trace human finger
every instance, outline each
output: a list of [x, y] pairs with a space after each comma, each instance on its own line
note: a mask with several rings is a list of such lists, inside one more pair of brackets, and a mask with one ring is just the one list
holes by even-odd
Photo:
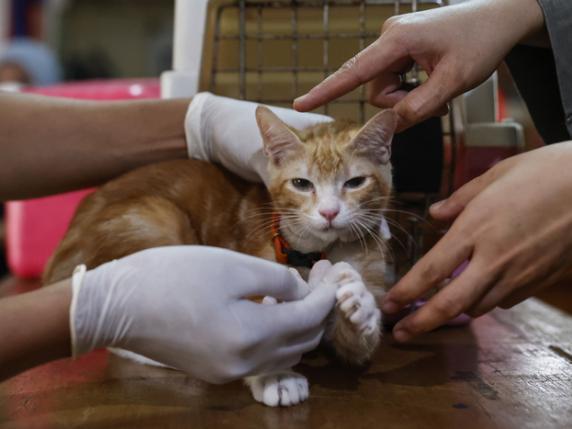
[[303, 354], [315, 349], [319, 344], [325, 332], [325, 327], [321, 325], [311, 330], [297, 335], [286, 340], [283, 346], [278, 349], [277, 356], [281, 357], [298, 354]]
[[453, 226], [433, 248], [417, 262], [409, 272], [385, 295], [382, 306], [382, 312], [389, 314], [396, 313], [433, 288], [449, 277], [454, 270], [470, 257], [472, 250], [472, 245], [465, 236], [461, 235], [458, 227]]
[[259, 306], [268, 308], [262, 310], [267, 314], [259, 316], [261, 321], [266, 320], [272, 325], [272, 329], [285, 338], [295, 338], [297, 335], [304, 334], [323, 325], [327, 317], [334, 307], [335, 301], [336, 285], [322, 283], [304, 298], [297, 301], [281, 303], [275, 306]]
[[482, 265], [473, 260], [464, 272], [448, 284], [416, 311], [396, 324], [393, 331], [395, 339], [400, 342], [407, 341], [413, 337], [432, 330], [455, 318], [481, 299], [491, 287], [491, 279], [483, 276]]
[[244, 262], [233, 267], [234, 271], [232, 276], [228, 280], [231, 286], [229, 288], [231, 296], [238, 298], [244, 298], [256, 296], [269, 296], [284, 301], [294, 301], [305, 297], [310, 291], [308, 284], [296, 273], [293, 272], [283, 265], [250, 256], [245, 255]]
[[395, 72], [389, 72], [385, 73], [382, 73], [374, 78], [367, 86], [368, 101], [372, 105], [383, 108], [387, 108], [392, 107], [404, 98], [408, 93], [403, 86], [402, 74]]
[[496, 179], [496, 175], [490, 173], [486, 173], [477, 177], [464, 185], [447, 198], [447, 199], [437, 202], [430, 207], [430, 213], [433, 218], [440, 220], [449, 220], [458, 216], [464, 209], [471, 200], [472, 200], [486, 188]]
[[377, 75], [385, 71], [397, 61], [410, 58], [401, 46], [390, 39], [386, 39], [382, 36], [342, 65], [338, 70], [308, 92], [294, 100], [293, 108], [299, 111], [308, 111], [327, 103], [349, 92], [372, 79]]
[[394, 109], [398, 115], [399, 121], [397, 133], [417, 123], [443, 112], [446, 105], [456, 95], [457, 87], [452, 83], [445, 63], [436, 68], [426, 81], [409, 92], [399, 102], [394, 105]]
[[332, 266], [331, 262], [327, 260], [320, 260], [313, 266], [311, 270], [309, 275], [308, 282], [311, 288], [315, 288], [325, 277]]

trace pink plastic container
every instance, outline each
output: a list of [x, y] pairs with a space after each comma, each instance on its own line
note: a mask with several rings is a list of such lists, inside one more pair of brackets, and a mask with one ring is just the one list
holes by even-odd
[[[44, 198], [10, 202], [6, 203], [7, 251], [8, 266], [14, 275], [24, 278], [36, 278], [40, 276], [48, 259], [51, 255], [64, 234], [79, 202], [92, 190], [88, 189]], [[77, 83], [73, 83], [44, 88], [35, 88], [27, 90], [27, 92], [45, 95], [78, 99], [103, 100], [147, 99], [160, 97], [160, 88], [159, 81], [154, 79], [96, 81]]]

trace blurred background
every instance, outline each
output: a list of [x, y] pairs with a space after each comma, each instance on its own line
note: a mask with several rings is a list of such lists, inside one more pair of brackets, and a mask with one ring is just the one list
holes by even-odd
[[98, 78], [139, 77], [156, 77], [171, 66], [174, 1], [163, 0], [2, 0], [0, 10], [3, 49], [9, 49], [10, 42], [24, 38], [42, 43], [53, 52], [62, 69], [61, 80], [81, 80]]
[[[327, 1], [279, 0], [275, 1], [213, 0], [208, 12], [200, 88], [230, 96], [275, 104], [288, 105], [294, 96], [304, 91], [341, 65], [352, 54], [374, 40], [384, 19], [391, 15], [441, 5], [442, 1], [401, 1], [385, 0]], [[146, 85], [158, 89], [160, 73], [172, 69], [175, 1], [171, 0], [0, 0], [0, 84], [7, 90], [20, 90], [32, 87], [57, 88], [71, 82], [148, 78]], [[541, 146], [542, 142], [506, 68], [502, 65], [491, 88], [494, 94], [492, 113], [492, 121], [515, 123], [522, 132], [522, 144], [498, 152], [471, 151], [467, 122], [473, 107], [460, 106], [458, 115], [430, 122], [402, 137], [409, 144], [396, 144], [396, 160], [398, 203], [425, 218], [427, 203], [445, 195], [507, 155]], [[404, 242], [405, 269], [419, 257], [445, 230], [439, 227], [426, 228], [412, 217], [396, 216], [395, 221], [406, 230], [405, 236], [395, 238]], [[360, 89], [320, 111], [336, 116], [364, 120], [376, 111], [365, 103], [364, 91]], [[436, 174], [424, 167], [431, 156], [436, 157]], [[430, 152], [413, 155], [412, 140]], [[0, 257], [0, 275], [7, 273], [6, 257], [4, 253]], [[6, 241], [6, 223], [0, 219], [0, 241]], [[547, 296], [546, 300], [564, 305], [562, 295]], [[421, 71], [410, 78], [415, 82], [424, 79]], [[434, 134], [439, 136], [433, 144], [424, 140]], [[53, 94], [62, 95], [66, 91], [58, 89]]]

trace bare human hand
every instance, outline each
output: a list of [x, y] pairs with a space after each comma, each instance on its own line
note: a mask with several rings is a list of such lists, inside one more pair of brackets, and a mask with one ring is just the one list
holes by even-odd
[[444, 282], [463, 261], [471, 260], [462, 274], [445, 286], [418, 310], [398, 323], [393, 330], [397, 341], [406, 341], [412, 337], [433, 329], [464, 312], [474, 316], [482, 315], [497, 306], [508, 308], [522, 301], [541, 289], [558, 284], [572, 284], [572, 142], [566, 142], [529, 152], [503, 161], [484, 174], [465, 185], [447, 199], [431, 207], [432, 217], [442, 220], [454, 220], [451, 228], [445, 235], [386, 296], [382, 308], [384, 312], [392, 314]]
[[[339, 70], [304, 95], [294, 101], [294, 109], [302, 111], [308, 111], [331, 101], [351, 91], [360, 85], [370, 82], [369, 99], [372, 104], [381, 107], [394, 107], [400, 118], [399, 131], [432, 116], [447, 112], [447, 103], [456, 96], [480, 84], [490, 76], [508, 53], [516, 44], [534, 37], [544, 29], [544, 18], [537, 0], [476, 0], [463, 4], [392, 17], [384, 23], [381, 35], [376, 41], [345, 63]], [[402, 88], [401, 75], [411, 69], [416, 62], [429, 76], [428, 81], [409, 92]]]

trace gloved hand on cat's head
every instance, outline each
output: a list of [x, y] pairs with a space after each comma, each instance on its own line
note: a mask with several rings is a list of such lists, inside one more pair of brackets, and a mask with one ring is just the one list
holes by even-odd
[[[266, 158], [263, 153], [262, 139], [256, 121], [255, 112], [259, 104], [215, 95], [204, 91], [194, 96], [187, 112], [185, 122], [185, 130], [189, 157], [220, 164], [232, 172], [248, 180], [258, 182], [262, 181], [266, 183]], [[303, 129], [318, 123], [332, 121], [331, 117], [317, 114], [297, 112], [291, 109], [268, 106], [276, 115], [289, 126], [298, 129]]]
[[[318, 264], [310, 279], [314, 287], [310, 288], [301, 278], [283, 265], [223, 249], [200, 246], [170, 246], [145, 250], [85, 272], [83, 266], [77, 267], [73, 279], [73, 294], [70, 316], [73, 356], [102, 347], [119, 347], [181, 370], [208, 382], [223, 383], [252, 374], [289, 368], [299, 362], [302, 354], [316, 347], [324, 332], [326, 318], [335, 305], [336, 284], [315, 286], [328, 271], [325, 263]], [[258, 304], [245, 298], [266, 295], [285, 301], [279, 305]]]

